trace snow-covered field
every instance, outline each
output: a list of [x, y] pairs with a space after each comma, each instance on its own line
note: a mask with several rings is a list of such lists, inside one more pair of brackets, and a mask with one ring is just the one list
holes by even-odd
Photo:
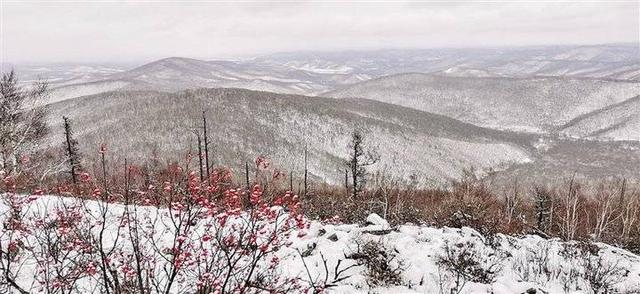
[[[290, 235], [288, 244], [274, 251], [272, 256], [263, 260], [268, 266], [274, 259], [279, 260], [278, 266], [269, 270], [272, 274], [287, 278], [301, 286], [292, 292], [311, 292], [325, 286], [328, 293], [628, 293], [640, 290], [640, 257], [625, 250], [603, 244], [587, 246], [534, 236], [515, 237], [499, 235], [488, 238], [469, 228], [438, 228], [408, 224], [392, 228], [378, 215], [371, 215], [360, 224], [341, 224], [335, 221], [322, 222], [310, 221], [305, 229]], [[103, 207], [108, 209], [105, 244], [108, 248], [116, 240], [122, 226], [118, 216], [124, 212], [125, 206], [118, 204], [103, 205], [94, 201], [82, 201], [54, 196], [37, 196], [23, 208], [25, 220], [32, 216], [52, 220], [61, 215], [59, 209], [66, 207], [83, 207], [78, 211], [95, 216]], [[171, 244], [173, 236], [169, 210], [149, 207], [137, 207], [138, 215], [153, 222], [141, 226], [152, 226], [159, 244]], [[21, 287], [37, 292], [44, 289], [34, 279], [38, 265], [34, 256], [27, 256], [20, 263], [16, 280]], [[181, 293], [193, 288], [194, 278], [186, 274], [179, 278], [170, 293]], [[77, 292], [96, 292], [97, 279], [87, 275], [77, 282]], [[204, 228], [198, 225], [186, 239], [201, 240]], [[398, 273], [389, 286], [382, 283], [386, 269]], [[9, 208], [4, 203], [0, 208], [0, 215], [6, 224]], [[2, 249], [6, 252], [8, 233], [5, 225], [2, 234]], [[372, 261], [381, 261], [388, 266], [380, 270]], [[598, 291], [593, 289], [594, 285], [601, 287]], [[372, 278], [377, 272], [378, 279]], [[33, 231], [28, 234], [39, 235]]]

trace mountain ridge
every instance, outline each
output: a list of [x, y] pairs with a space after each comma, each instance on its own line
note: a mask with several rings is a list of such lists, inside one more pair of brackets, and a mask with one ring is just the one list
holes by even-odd
[[[120, 91], [98, 94], [61, 101], [51, 105], [50, 121], [54, 129], [61, 129], [60, 115], [65, 115], [82, 128], [75, 132], [84, 154], [94, 154], [90, 150], [103, 143], [110, 145], [112, 154], [143, 160], [155, 152], [165, 158], [179, 161], [187, 150], [194, 150], [195, 138], [192, 131], [200, 126], [202, 110], [208, 113], [210, 141], [213, 145], [212, 153], [216, 163], [235, 167], [245, 160], [250, 161], [263, 154], [285, 170], [298, 170], [305, 143], [309, 147], [311, 173], [317, 178], [339, 184], [343, 178], [344, 162], [348, 155], [348, 142], [353, 128], [366, 126], [366, 136], [372, 146], [379, 150], [382, 159], [375, 169], [405, 179], [413, 174], [440, 184], [459, 177], [464, 169], [476, 167], [480, 173], [487, 169], [501, 169], [512, 163], [529, 161], [534, 149], [529, 146], [530, 137], [481, 128], [439, 115], [428, 114], [415, 110], [364, 99], [339, 100], [321, 97], [311, 97], [226, 88], [189, 90], [176, 93], [137, 91]], [[50, 147], [63, 140], [61, 132], [49, 137]], [[89, 112], [100, 104], [101, 112]]]
[[[505, 48], [421, 49], [402, 49], [363, 51], [305, 52], [276, 53], [243, 60], [204, 60], [182, 57], [169, 57], [150, 62], [126, 71], [95, 74], [84, 74], [79, 83], [72, 83], [66, 78], [62, 84], [51, 85], [60, 92], [68, 92], [64, 97], [80, 96], [92, 91], [84, 90], [75, 95], [73, 89], [82, 88], [84, 82], [95, 82], [122, 79], [130, 85], [129, 89], [138, 87], [135, 81], [140, 81], [157, 88], [172, 91], [204, 87], [227, 87], [306, 95], [318, 95], [347, 85], [385, 76], [408, 72], [429, 73], [451, 76], [474, 77], [480, 76], [509, 77], [558, 77], [589, 78], [609, 80], [640, 81], [640, 49], [629, 45], [599, 45], [595, 46], [556, 46]], [[116, 87], [103, 87], [111, 89]]]
[[566, 124], [558, 128], [559, 133], [569, 136], [585, 137], [595, 139], [632, 140], [640, 141], [640, 95], [615, 104], [610, 105], [604, 108], [595, 110], [577, 117], [570, 121]]
[[359, 97], [371, 99], [441, 114], [484, 127], [543, 133], [547, 133], [578, 116], [625, 100], [640, 93], [640, 83], [629, 81], [621, 82], [587, 78], [545, 77], [528, 78], [464, 77], [455, 77], [418, 73], [408, 73], [383, 77], [366, 81], [322, 94], [333, 98]]
[[[280, 94], [242, 89], [217, 88], [188, 90], [172, 93], [156, 91], [117, 91], [92, 95], [61, 101], [51, 105], [50, 125], [56, 130], [62, 130], [60, 115], [70, 116], [74, 125], [83, 126], [75, 131], [82, 151], [90, 162], [98, 159], [95, 150], [103, 142], [109, 146], [111, 160], [122, 160], [124, 156], [132, 162], [146, 162], [155, 156], [182, 162], [186, 153], [196, 154], [194, 131], [200, 129], [202, 111], [206, 111], [212, 148], [210, 152], [213, 163], [242, 170], [244, 162], [251, 162], [258, 156], [266, 156], [281, 170], [294, 172], [297, 182], [302, 166], [301, 162], [304, 146], [308, 146], [310, 175], [314, 181], [340, 184], [344, 179], [345, 160], [348, 156], [348, 144], [351, 132], [355, 128], [364, 126], [367, 144], [379, 151], [382, 160], [369, 170], [373, 173], [380, 172], [401, 180], [420, 179], [425, 185], [442, 186], [462, 176], [465, 170], [474, 170], [478, 176], [497, 174], [507, 183], [512, 173], [518, 177], [532, 181], [539, 179], [556, 180], [572, 176], [569, 172], [575, 172], [578, 178], [595, 179], [607, 175], [619, 175], [631, 178], [640, 171], [640, 143], [631, 142], [623, 143], [592, 142], [545, 135], [530, 134], [484, 128], [456, 120], [449, 117], [367, 99], [336, 99], [321, 97]], [[61, 131], [53, 134], [47, 139], [49, 148], [57, 148], [64, 139]], [[595, 153], [598, 158], [596, 164], [575, 164], [587, 162]]]

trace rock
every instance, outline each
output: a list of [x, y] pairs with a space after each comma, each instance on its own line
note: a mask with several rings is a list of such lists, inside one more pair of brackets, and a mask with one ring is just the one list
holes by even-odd
[[324, 228], [320, 228], [318, 234], [318, 236], [324, 236], [322, 235], [326, 234], [326, 230]]
[[307, 257], [311, 255], [315, 249], [317, 245], [316, 243], [312, 243], [312, 244], [307, 245], [307, 249], [301, 253], [302, 258], [303, 257]]
[[521, 294], [538, 294], [538, 293], [542, 294], [546, 294], [550, 293], [541, 289], [534, 288], [530, 288]]
[[381, 230], [366, 230], [362, 232], [374, 235], [380, 236], [388, 234], [394, 230], [391, 229], [385, 229]]
[[331, 235], [326, 238], [329, 239], [329, 240], [334, 242], [338, 241], [338, 237], [335, 233]]
[[370, 214], [369, 214], [366, 220], [366, 224], [369, 225], [374, 225], [381, 226], [383, 229], [387, 229], [391, 227], [390, 226], [388, 222], [384, 219], [378, 215], [374, 213]]

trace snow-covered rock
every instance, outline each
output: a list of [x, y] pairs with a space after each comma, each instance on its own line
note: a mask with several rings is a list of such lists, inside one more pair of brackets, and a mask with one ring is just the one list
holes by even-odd
[[380, 227], [382, 229], [386, 229], [390, 228], [390, 226], [388, 222], [376, 213], [372, 213], [367, 216], [366, 220], [366, 224], [368, 225], [372, 225]]

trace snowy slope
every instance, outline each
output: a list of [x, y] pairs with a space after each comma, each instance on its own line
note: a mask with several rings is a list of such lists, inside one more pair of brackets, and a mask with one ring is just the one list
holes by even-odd
[[560, 128], [560, 133], [567, 136], [603, 139], [624, 140], [635, 140], [640, 141], [640, 96], [635, 97], [624, 101], [580, 116], [572, 120]]
[[81, 96], [91, 95], [95, 94], [123, 89], [131, 85], [131, 82], [114, 80], [105, 80], [107, 81], [102, 81], [86, 83], [79, 85], [71, 85], [62, 87], [58, 87], [51, 89], [50, 93], [47, 95], [48, 99], [47, 103], [53, 103]]
[[[512, 237], [498, 234], [493, 238], [488, 238], [471, 229], [436, 228], [427, 226], [405, 225], [388, 230], [381, 219], [372, 215], [367, 219], [376, 220], [378, 224], [363, 225], [353, 224], [328, 224], [312, 221], [302, 237], [290, 236], [291, 245], [282, 248], [275, 253], [281, 262], [272, 272], [296, 279], [304, 284], [312, 280], [321, 281], [325, 273], [322, 258], [327, 259], [327, 269], [331, 275], [341, 259], [340, 269], [347, 268], [342, 276], [347, 277], [328, 289], [328, 293], [449, 293], [454, 280], [447, 267], [439, 266], [437, 260], [450, 254], [455, 257], [463, 249], [476, 256], [472, 260], [477, 261], [476, 267], [480, 269], [492, 269], [494, 278], [486, 283], [469, 281], [460, 289], [462, 293], [523, 293], [534, 290], [538, 293], [593, 293], [592, 286], [584, 277], [584, 273], [589, 273], [587, 268], [602, 270], [612, 291], [616, 293], [632, 293], [640, 288], [640, 257], [625, 250], [600, 243], [587, 252], [581, 250], [573, 243], [567, 243], [554, 239], [546, 240], [536, 236]], [[397, 286], [374, 286], [367, 282], [367, 268], [359, 264], [353, 255], [363, 243], [370, 241], [376, 242], [388, 257], [394, 256], [391, 266], [402, 263], [401, 280]], [[102, 207], [98, 202], [53, 196], [39, 196], [24, 209], [27, 220], [31, 216], [53, 219], [57, 215], [49, 212], [81, 206], [83, 213], [98, 213]], [[162, 247], [173, 243], [168, 210], [149, 207], [138, 207], [137, 215], [146, 220], [153, 220], [156, 245]], [[107, 222], [104, 245], [107, 249], [111, 247], [122, 226], [118, 218], [125, 208], [120, 204], [107, 204]], [[21, 264], [20, 274], [16, 278], [17, 283], [25, 289], [38, 289], [38, 285], [32, 286], [35, 265], [33, 257], [27, 257]], [[193, 286], [195, 281], [188, 277], [178, 279], [171, 293], [179, 293], [181, 288]], [[78, 280], [79, 288], [90, 292], [95, 286], [95, 280], [89, 277]], [[193, 229], [194, 235], [186, 238], [198, 239], [203, 228], [198, 226]], [[0, 204], [0, 217], [6, 217], [8, 208], [5, 204]], [[615, 272], [610, 276], [605, 276], [604, 270]], [[298, 252], [304, 252], [304, 260]], [[99, 233], [95, 227], [92, 234]]]
[[395, 75], [363, 82], [324, 94], [335, 98], [356, 97], [366, 98], [444, 115], [484, 127], [536, 132], [545, 132], [568, 122], [576, 117], [626, 100], [640, 92], [640, 83], [585, 79], [551, 78], [530, 78], [524, 79], [502, 78], [448, 77], [416, 73]]
[[[200, 127], [202, 111], [207, 111], [215, 164], [236, 166], [246, 160], [252, 161], [260, 154], [266, 155], [283, 169], [299, 172], [302, 167], [302, 154], [306, 144], [310, 154], [310, 173], [325, 181], [338, 184], [343, 178], [344, 162], [348, 156], [348, 143], [353, 129], [365, 125], [368, 144], [380, 153], [381, 161], [372, 168], [376, 170], [384, 170], [403, 179], [413, 175], [442, 183], [460, 176], [463, 170], [473, 167], [480, 172], [489, 169], [501, 170], [514, 163], [530, 161], [528, 142], [530, 137], [481, 128], [442, 116], [369, 100], [357, 99], [352, 100], [286, 95], [237, 89], [202, 89], [171, 94], [158, 92], [113, 92], [67, 100], [50, 105], [52, 130], [60, 130], [62, 115], [69, 116], [77, 127], [76, 133], [84, 154], [94, 155], [93, 150], [102, 143], [107, 143], [117, 156], [126, 157], [133, 161], [149, 159], [154, 150], [165, 159], [182, 160], [184, 154], [196, 146], [194, 132]], [[53, 132], [50, 144], [57, 147], [62, 138], [62, 132]]]
[[[362, 270], [335, 289], [335, 293], [366, 293], [372, 290], [376, 293], [443, 293], [449, 293], [454, 279], [444, 268], [437, 265], [438, 258], [447, 255], [445, 248], [468, 248], [479, 256], [480, 267], [489, 268], [489, 264], [495, 263], [499, 269], [494, 282], [486, 284], [475, 282], [468, 282], [460, 292], [465, 293], [524, 293], [531, 288], [539, 291], [535, 293], [592, 293], [589, 284], [580, 278], [570, 276], [571, 270], [585, 271], [579, 258], [564, 258], [562, 254], [568, 244], [555, 239], [545, 240], [538, 236], [513, 237], [499, 234], [492, 240], [469, 228], [455, 229], [408, 225], [401, 226], [385, 235], [379, 236], [380, 226], [363, 227], [356, 225], [324, 225], [313, 223], [311, 232], [302, 248], [315, 247], [312, 254], [306, 262], [313, 265], [314, 274], [321, 275], [323, 270], [320, 261], [320, 253], [330, 260], [344, 259], [344, 255], [354, 251], [364, 241], [382, 242], [390, 254], [395, 254], [397, 259], [402, 261], [405, 269], [402, 275], [404, 285], [373, 289], [367, 284], [365, 275]], [[624, 250], [600, 243], [601, 248], [599, 253], [605, 265], [616, 265], [630, 271], [614, 286], [622, 292], [636, 290], [640, 287], [640, 257]], [[287, 260], [291, 272], [305, 275], [296, 265], [297, 260]], [[334, 234], [339, 238], [336, 242], [327, 239]], [[546, 266], [549, 273], [545, 273], [539, 267]], [[335, 261], [329, 264], [329, 268], [335, 267]]]

